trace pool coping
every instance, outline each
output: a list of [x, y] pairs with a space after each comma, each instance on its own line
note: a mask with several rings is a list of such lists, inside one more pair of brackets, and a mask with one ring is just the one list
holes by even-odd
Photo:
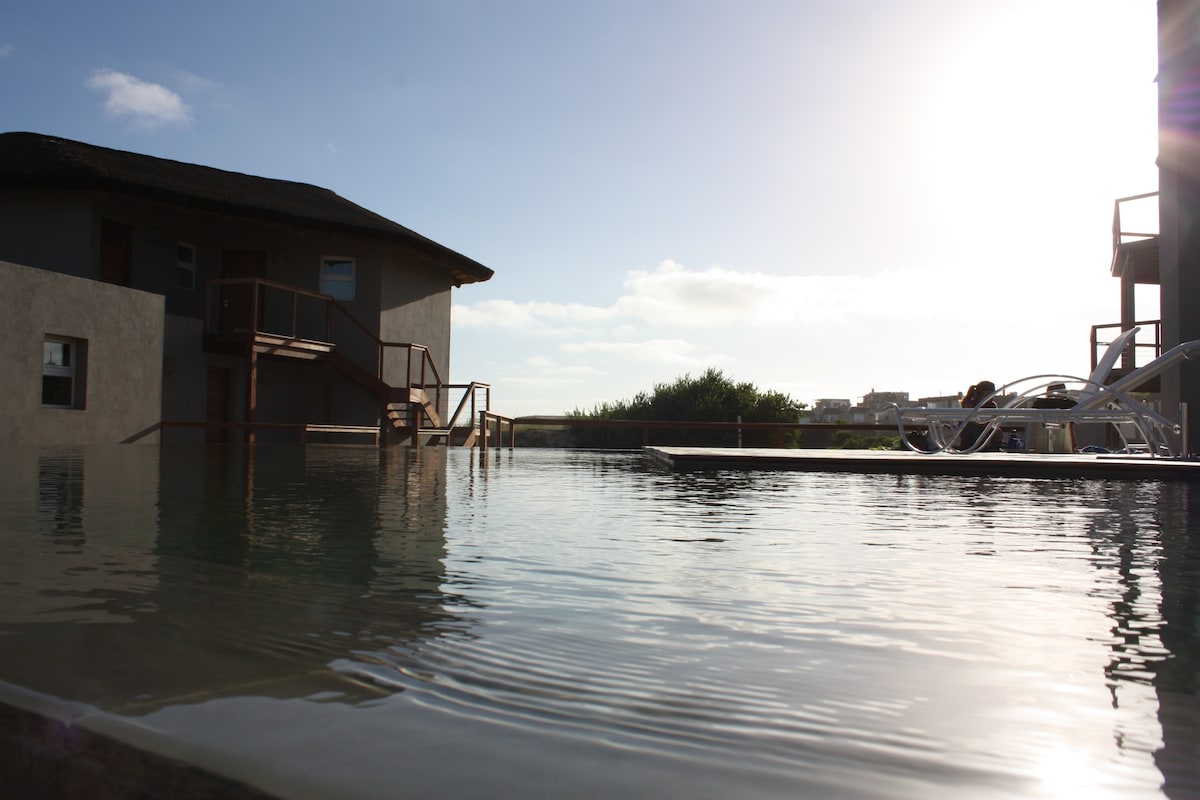
[[1146, 456], [1103, 454], [1070, 454], [990, 453], [927, 455], [910, 451], [650, 446], [641, 451], [658, 465], [675, 472], [705, 471], [721, 469], [949, 475], [1074, 478], [1108, 478], [1142, 480], [1200, 480], [1200, 461]]
[[0, 679], [0, 774], [5, 775], [5, 788], [25, 792], [21, 797], [74, 800], [110, 800], [152, 797], [187, 797], [192, 800], [278, 800], [278, 796], [197, 765], [189, 749], [165, 734], [133, 720], [83, 703], [59, 699]]

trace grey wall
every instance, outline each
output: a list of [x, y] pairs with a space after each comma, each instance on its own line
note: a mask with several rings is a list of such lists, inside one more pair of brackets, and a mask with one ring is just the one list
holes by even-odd
[[98, 273], [98, 245], [94, 241], [90, 196], [80, 192], [55, 192], [11, 188], [0, 191], [0, 260], [83, 277], [96, 277]]
[[[442, 270], [410, 254], [405, 268], [394, 261], [385, 261], [381, 279], [380, 337], [386, 341], [416, 343], [427, 347], [442, 381], [447, 382], [454, 380], [450, 374], [451, 287]], [[402, 383], [407, 358], [405, 350], [391, 347], [385, 354], [385, 378], [395, 385]], [[438, 412], [445, 416], [450, 398], [443, 395]], [[466, 383], [469, 378], [456, 381]], [[420, 363], [414, 358], [414, 367]]]
[[[153, 294], [0, 261], [0, 360], [5, 372], [5, 389], [0, 394], [0, 442], [43, 445], [136, 442], [157, 444], [161, 397], [163, 338], [163, 298]], [[86, 339], [86, 407], [82, 409], [51, 409], [41, 407], [42, 356], [44, 339], [47, 334]]]

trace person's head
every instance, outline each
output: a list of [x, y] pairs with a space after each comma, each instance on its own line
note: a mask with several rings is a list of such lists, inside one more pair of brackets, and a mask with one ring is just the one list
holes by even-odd
[[989, 381], [983, 381], [973, 385], [968, 389], [961, 402], [963, 407], [975, 407], [986, 398], [995, 392], [995, 386], [993, 382]]

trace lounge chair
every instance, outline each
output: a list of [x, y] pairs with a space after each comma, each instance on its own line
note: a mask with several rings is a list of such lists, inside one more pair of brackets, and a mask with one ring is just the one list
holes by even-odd
[[[910, 449], [924, 454], [977, 452], [1003, 427], [1040, 425], [1066, 432], [1076, 423], [1101, 423], [1114, 426], [1128, 451], [1144, 452], [1152, 456], [1177, 457], [1171, 441], [1181, 433], [1181, 426], [1127, 394], [1144, 382], [1183, 362], [1200, 355], [1200, 340], [1181, 344], [1147, 364], [1106, 385], [1113, 367], [1138, 330], [1134, 328], [1123, 333], [1112, 342], [1089, 377], [1082, 378], [1066, 375], [1034, 375], [1001, 386], [977, 407], [938, 409], [892, 405], [889, 410], [895, 413], [902, 442]], [[1064, 393], [1075, 403], [1067, 408], [1034, 407], [1034, 402], [1045, 397], [1048, 389], [1059, 385], [1068, 387]], [[924, 425], [927, 446], [919, 446], [908, 438], [907, 429]], [[958, 441], [971, 422], [983, 428], [973, 442]], [[984, 408], [990, 400], [1000, 405]]]

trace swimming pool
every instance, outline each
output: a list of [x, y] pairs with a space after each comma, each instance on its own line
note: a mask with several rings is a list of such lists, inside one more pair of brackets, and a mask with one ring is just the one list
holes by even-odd
[[129, 447], [12, 451], [0, 464], [0, 702], [24, 692], [84, 704], [76, 716], [152, 750], [288, 798], [397, 797], [1184, 797], [1200, 792], [1200, 489], [1186, 483], [776, 472], [666, 473], [637, 454], [528, 449], [488, 452], [312, 446], [202, 449]]

